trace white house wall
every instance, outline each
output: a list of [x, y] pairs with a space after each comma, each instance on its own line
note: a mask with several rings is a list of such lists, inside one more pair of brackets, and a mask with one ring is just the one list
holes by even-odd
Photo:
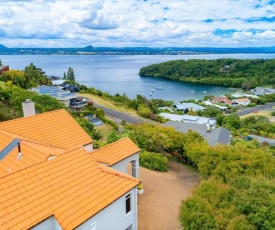
[[88, 152], [91, 153], [93, 150], [93, 144], [89, 144], [82, 147]]
[[[123, 230], [127, 229], [131, 224], [133, 230], [137, 230], [137, 194], [136, 187], [124, 195], [107, 207], [91, 218], [76, 228], [74, 229], [79, 230]], [[131, 193], [131, 211], [126, 215], [126, 195]]]
[[[136, 175], [131, 175], [137, 178], [139, 177], [139, 154], [137, 154], [139, 153], [135, 154], [111, 166], [111, 168], [115, 169], [126, 174], [127, 174], [127, 167], [128, 163], [132, 162], [130, 161], [135, 161], [135, 164], [134, 162], [136, 169]], [[133, 168], [133, 165], [132, 166]]]
[[48, 218], [37, 225], [34, 227], [30, 229], [32, 230], [62, 230], [61, 226], [58, 223], [54, 216], [50, 216], [52, 217]]

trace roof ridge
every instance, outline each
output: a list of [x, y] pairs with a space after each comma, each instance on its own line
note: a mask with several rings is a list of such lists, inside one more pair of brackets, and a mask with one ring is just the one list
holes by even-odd
[[91, 158], [98, 166], [99, 169], [103, 172], [108, 173], [113, 175], [118, 176], [122, 178], [129, 179], [133, 181], [140, 182], [141, 180], [131, 176], [127, 174], [125, 174], [114, 169], [106, 166], [103, 166]]
[[132, 140], [128, 137], [124, 137], [116, 141], [102, 147], [91, 152], [92, 155], [94, 152], [97, 152], [101, 150], [111, 146], [122, 141], [123, 140], [128, 139]]
[[[54, 127], [54, 121], [58, 121], [58, 119], [62, 119], [67, 122], [71, 126], [75, 128], [80, 135], [81, 139], [78, 138], [77, 143], [81, 145], [81, 146], [93, 143], [93, 140], [81, 126], [74, 118], [66, 109], [58, 109], [60, 110], [55, 110], [39, 114], [32, 116], [15, 119], [7, 121], [0, 123], [0, 130], [2, 130], [17, 136], [21, 135], [20, 136], [29, 139], [27, 140], [32, 140], [37, 141], [46, 145], [68, 150], [68, 149], [73, 148], [75, 143], [69, 137], [70, 143], [65, 138], [61, 142], [62, 131], [54, 130], [54, 133], [57, 133], [59, 138], [57, 142], [49, 133], [50, 128], [46, 128], [47, 133], [38, 127], [40, 121], [50, 121]], [[24, 126], [24, 124], [28, 124], [27, 131], [21, 130], [16, 127]], [[32, 129], [32, 124], [34, 124], [34, 129]], [[34, 131], [36, 131], [36, 135], [34, 135]], [[68, 137], [68, 130], [66, 133]], [[46, 126], [44, 123], [44, 127]], [[45, 139], [44, 137], [48, 137]]]
[[47, 112], [36, 114], [32, 116], [24, 117], [22, 117], [18, 118], [5, 121], [0, 122], [0, 129], [1, 127], [1, 123], [6, 123], [4, 124], [8, 123], [24, 119], [30, 119], [34, 116], [42, 116], [46, 114], [59, 112], [62, 111], [68, 111], [65, 109], [59, 109], [57, 110], [47, 111]]

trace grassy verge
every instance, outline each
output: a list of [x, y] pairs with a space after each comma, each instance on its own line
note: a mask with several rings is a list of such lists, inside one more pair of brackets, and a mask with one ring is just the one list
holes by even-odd
[[84, 97], [86, 97], [90, 99], [96, 103], [109, 109], [111, 109], [120, 112], [133, 115], [134, 116], [138, 116], [136, 111], [132, 109], [127, 109], [121, 106], [114, 105], [113, 102], [107, 99], [104, 99], [100, 97], [90, 94], [79, 94], [79, 96]]
[[137, 113], [138, 112], [134, 110], [129, 108], [125, 108], [121, 106], [115, 105], [114, 106], [113, 102], [107, 99], [96, 96], [92, 94], [89, 94], [85, 93], [87, 94], [77, 94], [81, 97], [84, 97], [88, 98], [99, 105], [100, 105], [106, 108], [116, 111], [136, 117], [145, 121], [148, 123], [156, 124], [160, 124], [158, 122], [151, 120], [147, 118], [144, 118], [138, 115]]

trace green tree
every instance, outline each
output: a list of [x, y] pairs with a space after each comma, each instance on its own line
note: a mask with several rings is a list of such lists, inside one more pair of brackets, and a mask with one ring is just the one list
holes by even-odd
[[226, 128], [228, 128], [230, 130], [235, 129], [239, 129], [241, 126], [241, 122], [239, 116], [238, 116], [235, 114], [231, 114], [229, 115], [224, 117], [222, 121], [222, 125]]
[[63, 78], [61, 79], [66, 80], [67, 80], [67, 76], [65, 72], [64, 71]]
[[72, 82], [75, 82], [75, 78], [74, 71], [71, 67], [69, 67], [66, 75], [66, 80], [68, 80]]

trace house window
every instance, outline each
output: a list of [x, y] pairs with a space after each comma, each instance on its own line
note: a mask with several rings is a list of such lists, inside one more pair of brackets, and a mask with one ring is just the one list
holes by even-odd
[[127, 230], [133, 230], [133, 228], [132, 224], [127, 228], [125, 229]]
[[129, 195], [126, 195], [126, 214], [128, 214], [131, 210], [131, 194], [127, 194]]

